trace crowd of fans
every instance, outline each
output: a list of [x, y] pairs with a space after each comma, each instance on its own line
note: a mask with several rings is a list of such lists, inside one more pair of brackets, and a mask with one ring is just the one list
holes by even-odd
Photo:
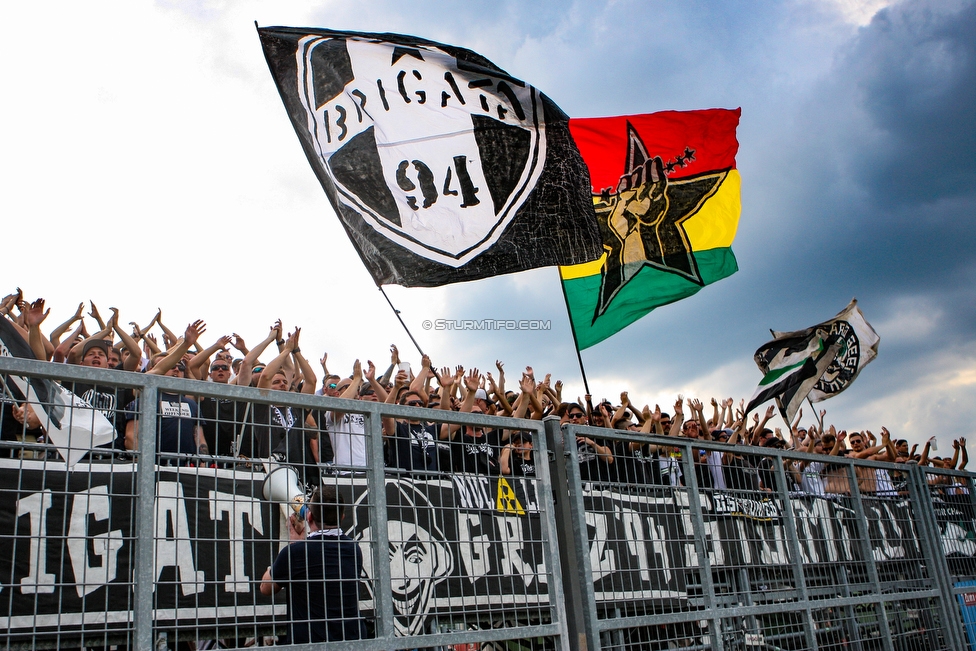
[[[881, 427], [879, 437], [869, 431], [847, 432], [823, 423], [824, 410], [813, 425], [801, 427], [802, 410], [788, 431], [766, 427], [775, 412], [771, 405], [763, 414], [745, 414], [744, 401], [710, 399], [709, 411], [701, 400], [677, 397], [671, 412], [632, 405], [625, 391], [617, 405], [605, 400], [594, 404], [590, 397], [566, 399], [561, 382], [546, 375], [540, 381], [530, 366], [520, 373], [516, 389], [508, 387], [504, 364], [496, 361], [496, 374], [460, 367], [435, 369], [426, 355], [416, 370], [401, 360], [396, 346], [391, 346], [390, 366], [380, 376], [374, 363], [356, 361], [349, 376], [330, 371], [326, 353], [318, 360], [323, 381], [300, 349], [300, 327], [287, 334], [278, 320], [261, 342], [249, 348], [239, 334], [221, 336], [205, 348], [201, 342], [207, 326], [200, 320], [187, 325], [181, 337], [163, 323], [161, 310], [144, 327], [132, 322], [123, 329], [117, 309], [105, 320], [92, 302], [88, 316], [99, 328], [88, 332], [83, 302], [70, 319], [42, 334], [48, 313], [43, 298], [28, 303], [19, 290], [0, 301], [0, 314], [22, 335], [37, 359], [289, 392], [528, 419], [557, 416], [561, 423], [615, 430], [605, 436], [587, 433], [576, 438], [581, 480], [599, 483], [686, 485], [680, 461], [683, 447], [627, 438], [626, 432], [726, 443], [728, 448], [692, 449], [697, 485], [705, 489], [767, 491], [782, 488], [816, 494], [848, 494], [852, 491], [846, 465], [830, 462], [837, 456], [963, 470], [969, 462], [964, 438], [954, 440], [952, 457], [933, 456], [934, 438], [920, 452]], [[216, 458], [283, 459], [303, 469], [303, 480], [314, 484], [322, 466], [331, 466], [334, 472], [351, 472], [368, 464], [364, 415], [328, 409], [305, 409], [159, 392], [160, 425], [157, 446], [159, 453]], [[530, 476], [536, 472], [531, 432], [439, 423], [418, 419], [385, 418], [381, 426], [386, 467], [417, 476], [443, 472]], [[72, 391], [108, 418], [119, 431], [114, 450], [138, 449], [138, 396], [124, 389], [74, 383]], [[37, 411], [7, 388], [0, 431], [3, 440], [44, 440], [44, 429]], [[902, 490], [900, 472], [858, 465], [855, 470], [859, 492], [892, 496]], [[763, 448], [787, 449], [816, 456], [816, 460], [763, 455]], [[949, 481], [933, 474], [931, 482]], [[782, 461], [783, 474], [774, 466]]]

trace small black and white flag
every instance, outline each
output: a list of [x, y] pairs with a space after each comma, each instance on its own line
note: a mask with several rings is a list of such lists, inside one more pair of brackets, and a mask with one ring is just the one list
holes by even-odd
[[821, 401], [838, 394], [849, 386], [865, 366], [877, 356], [880, 337], [864, 318], [855, 299], [833, 319], [800, 331], [788, 332], [771, 331], [774, 339], [756, 350], [754, 358], [764, 376], [747, 407], [747, 412], [769, 399], [775, 398], [785, 420], [792, 421], [803, 400], [808, 397], [813, 402]]

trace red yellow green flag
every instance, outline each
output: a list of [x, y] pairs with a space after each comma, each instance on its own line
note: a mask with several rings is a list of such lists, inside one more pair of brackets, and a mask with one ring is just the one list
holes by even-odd
[[559, 268], [577, 345], [580, 350], [597, 344], [662, 305], [688, 297], [706, 285], [730, 275], [739, 269], [731, 249], [740, 214], [740, 179], [735, 164], [738, 143], [735, 136], [741, 110], [713, 109], [683, 112], [668, 111], [644, 115], [569, 120], [570, 131], [589, 169], [595, 208], [603, 240], [604, 256], [593, 262]]

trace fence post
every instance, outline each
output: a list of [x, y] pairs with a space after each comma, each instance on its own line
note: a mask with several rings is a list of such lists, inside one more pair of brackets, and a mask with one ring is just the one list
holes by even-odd
[[588, 537], [583, 514], [583, 507], [578, 468], [571, 468], [575, 448], [567, 451], [558, 418], [549, 417], [544, 420], [546, 435], [546, 445], [552, 452], [550, 459], [550, 469], [556, 500], [555, 519], [558, 535], [558, 549], [566, 606], [566, 628], [568, 633], [563, 646], [578, 651], [597, 651], [600, 647], [599, 633], [596, 626], [596, 614], [588, 552]]
[[[800, 546], [795, 517], [789, 492], [786, 474], [782, 454], [775, 456], [776, 466], [776, 476], [778, 487], [777, 495], [783, 502], [783, 514], [785, 529], [789, 538], [788, 542], [793, 563], [796, 585], [801, 603], [805, 604], [804, 613], [804, 626], [807, 649], [818, 649], [815, 631], [815, 623], [810, 604], [804, 572], [804, 559]], [[856, 621], [852, 621], [853, 627], [856, 631]], [[851, 608], [848, 613], [853, 613]]]
[[153, 649], [153, 604], [156, 579], [155, 570], [156, 535], [155, 526], [156, 462], [158, 390], [152, 381], [141, 389], [138, 401], [138, 440], [136, 485], [135, 538], [134, 599], [134, 632], [133, 647], [139, 649]]
[[946, 630], [953, 648], [963, 649], [968, 647], [962, 628], [962, 616], [959, 610], [954, 592], [954, 587], [942, 546], [941, 531], [935, 516], [934, 506], [928, 486], [925, 470], [917, 465], [909, 469], [909, 489], [914, 507], [912, 511], [920, 528], [919, 539], [930, 578], [934, 580], [941, 594], [941, 609], [944, 629]]
[[859, 487], [857, 473], [853, 464], [846, 465], [852, 505], [856, 518], [858, 533], [861, 540], [861, 551], [865, 561], [868, 578], [876, 592], [878, 599], [875, 605], [878, 609], [879, 625], [881, 636], [888, 649], [894, 648], [888, 620], [887, 604], [881, 591], [880, 578], [875, 561], [869, 530]]
[[700, 575], [706, 614], [710, 615], [709, 622], [709, 629], [713, 649], [720, 651], [724, 650], [724, 642], [722, 632], [722, 621], [716, 601], [714, 583], [709, 552], [705, 544], [706, 540], [701, 495], [698, 484], [692, 449], [690, 443], [682, 445], [682, 469], [687, 485], [687, 492], [696, 553], [699, 559], [701, 575]]
[[387, 557], [389, 546], [387, 526], [377, 526], [387, 522], [387, 510], [385, 464], [383, 448], [382, 419], [374, 403], [373, 409], [364, 414], [367, 443], [367, 450], [370, 455], [366, 470], [367, 475], [369, 507], [368, 507], [372, 536], [370, 553], [373, 560], [373, 591], [374, 613], [376, 625], [375, 632], [377, 638], [393, 639], [395, 634], [391, 571], [390, 564], [381, 560]]

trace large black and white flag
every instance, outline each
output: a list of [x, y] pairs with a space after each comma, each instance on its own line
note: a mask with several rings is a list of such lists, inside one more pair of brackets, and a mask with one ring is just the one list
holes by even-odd
[[772, 398], [776, 399], [783, 417], [791, 422], [804, 398], [817, 402], [836, 395], [848, 387], [858, 375], [861, 369], [876, 357], [880, 340], [876, 332], [864, 318], [855, 299], [833, 319], [800, 331], [786, 332], [771, 331], [774, 339], [756, 350], [754, 358], [764, 376], [748, 406], [747, 411]]
[[604, 251], [595, 216], [587, 168], [570, 134], [567, 115], [538, 90], [514, 78], [477, 53], [409, 36], [276, 27], [258, 30], [271, 73], [307, 157], [354, 246], [377, 284], [435, 286], [546, 266], [575, 264], [596, 260]]

